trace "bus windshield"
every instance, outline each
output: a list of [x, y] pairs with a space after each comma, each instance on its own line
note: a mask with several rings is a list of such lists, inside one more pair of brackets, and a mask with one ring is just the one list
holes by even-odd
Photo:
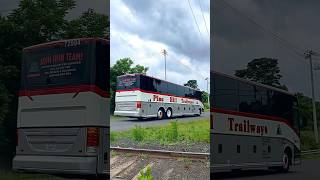
[[22, 79], [21, 89], [25, 89], [30, 90], [37, 89], [45, 87], [54, 87], [68, 85], [75, 85], [88, 82], [89, 78], [90, 59], [93, 55], [89, 44], [80, 45], [71, 47], [66, 47], [44, 48], [32, 51], [26, 51], [23, 56], [22, 71], [21, 75]]

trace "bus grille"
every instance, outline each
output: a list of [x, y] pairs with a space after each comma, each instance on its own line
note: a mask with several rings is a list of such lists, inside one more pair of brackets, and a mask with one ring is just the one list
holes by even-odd
[[118, 111], [136, 111], [137, 107], [136, 109], [136, 102], [118, 102], [117, 101], [115, 110]]

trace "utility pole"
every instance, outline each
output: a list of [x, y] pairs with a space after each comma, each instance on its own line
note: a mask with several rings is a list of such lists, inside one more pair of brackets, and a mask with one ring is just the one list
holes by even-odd
[[210, 105], [209, 96], [209, 78], [208, 77], [204, 79], [207, 81], [207, 90], [208, 98], [207, 96], [208, 100], [207, 98], [208, 105]]
[[166, 77], [166, 57], [168, 54], [168, 53], [164, 48], [161, 53], [164, 55], [165, 65], [165, 80], [167, 80]]
[[312, 98], [313, 114], [314, 131], [314, 134], [316, 143], [319, 143], [318, 130], [317, 124], [316, 107], [315, 101], [314, 88], [313, 69], [312, 56], [317, 54], [311, 50], [310, 50], [305, 53], [306, 56], [304, 57], [307, 59], [309, 59], [310, 67], [311, 82], [312, 94]]

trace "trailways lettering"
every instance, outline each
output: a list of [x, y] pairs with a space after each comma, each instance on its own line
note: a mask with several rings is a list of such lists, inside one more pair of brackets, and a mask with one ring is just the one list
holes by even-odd
[[237, 122], [233, 119], [235, 118], [228, 118], [229, 124], [229, 129], [230, 131], [239, 132], [244, 132], [252, 134], [258, 134], [263, 135], [268, 133], [267, 126], [257, 125], [255, 124], [251, 124], [249, 120], [243, 120], [243, 122]]

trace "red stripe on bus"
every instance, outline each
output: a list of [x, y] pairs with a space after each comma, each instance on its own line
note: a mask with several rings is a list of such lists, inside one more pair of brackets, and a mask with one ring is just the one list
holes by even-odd
[[103, 97], [109, 98], [109, 93], [105, 91], [94, 85], [80, 85], [78, 86], [66, 86], [54, 88], [44, 88], [32, 90], [20, 90], [19, 92], [19, 96], [27, 96], [44, 95], [55, 94], [70, 93], [89, 92], [93, 92]]
[[125, 92], [138, 91], [146, 93], [156, 94], [168, 96], [172, 96], [176, 97], [189, 99], [198, 100], [198, 99], [188, 97], [178, 96], [171, 94], [162, 93], [151, 91], [144, 90], [139, 88], [131, 88], [133, 89], [118, 90], [115, 91], [118, 92]]
[[[228, 110], [219, 108], [211, 108], [210, 111], [211, 112], [226, 114], [238, 116], [241, 116], [255, 118], [269, 120], [275, 121], [282, 122], [286, 124], [292, 129], [293, 129], [296, 134], [298, 135], [298, 133], [296, 129], [291, 125], [287, 119], [282, 118], [273, 116], [257, 114], [245, 112], [241, 112], [232, 110]], [[212, 115], [211, 122], [212, 120], [211, 125], [213, 122], [213, 117]]]

